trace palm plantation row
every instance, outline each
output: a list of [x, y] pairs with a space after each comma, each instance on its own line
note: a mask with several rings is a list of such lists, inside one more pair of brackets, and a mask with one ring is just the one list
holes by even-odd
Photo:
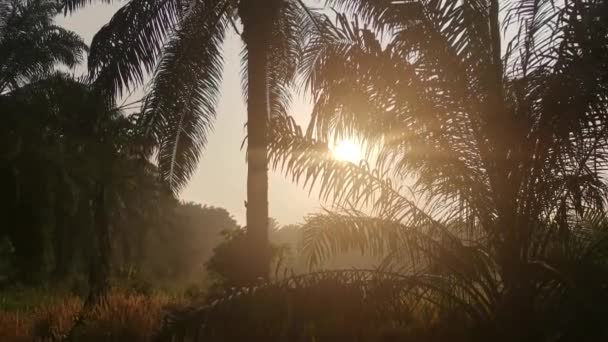
[[[338, 336], [358, 340], [389, 338], [422, 340], [593, 341], [608, 338], [602, 319], [608, 314], [607, 223], [605, 218], [608, 69], [608, 3], [604, 1], [472, 1], [426, 0], [409, 2], [350, 0], [327, 1], [334, 12], [313, 10], [298, 0], [245, 1], [215, 0], [197, 2], [129, 0], [94, 37], [89, 53], [89, 78], [84, 82], [46, 75], [58, 62], [75, 65], [86, 48], [76, 37], [44, 21], [32, 26], [26, 9], [43, 6], [48, 20], [52, 5], [42, 0], [24, 3], [16, 0], [0, 9], [2, 110], [22, 111], [24, 103], [35, 108], [70, 108], [73, 118], [56, 111], [42, 110], [40, 115], [53, 115], [74, 125], [76, 130], [58, 135], [83, 134], [83, 143], [73, 148], [89, 150], [106, 164], [156, 176], [151, 157], [157, 158], [159, 185], [177, 193], [192, 174], [212, 126], [222, 74], [221, 45], [228, 29], [236, 29], [244, 42], [244, 81], [248, 115], [247, 250], [250, 255], [249, 281], [269, 276], [267, 172], [269, 166], [316, 192], [331, 207], [308, 217], [303, 228], [303, 250], [312, 268], [338, 252], [357, 250], [384, 258], [380, 270], [334, 271], [289, 277], [237, 293], [201, 307], [173, 313], [162, 334], [168, 339], [189, 337], [225, 340], [255, 336], [275, 340], [333, 340]], [[99, 252], [91, 279], [97, 286], [92, 298], [102, 295], [109, 272], [108, 251], [111, 189], [123, 189], [111, 172], [96, 174], [85, 170]], [[354, 164], [331, 159], [327, 144], [342, 137], [357, 138], [369, 148], [370, 163]], [[300, 82], [315, 102], [308, 129], [302, 131], [289, 116], [289, 101], [293, 85]], [[134, 120], [121, 119], [116, 98], [143, 83], [147, 73], [153, 74], [148, 92]], [[45, 29], [52, 44], [36, 37], [41, 59], [30, 61], [15, 55], [26, 36], [16, 26]], [[2, 134], [10, 142], [2, 160], [8, 171], [25, 148], [10, 129]], [[57, 103], [62, 87], [77, 87], [82, 103]], [[61, 9], [72, 12], [89, 2], [66, 0]], [[142, 193], [138, 200], [144, 208], [157, 197]], [[118, 122], [130, 133], [116, 134]], [[19, 5], [24, 13], [14, 17]]]

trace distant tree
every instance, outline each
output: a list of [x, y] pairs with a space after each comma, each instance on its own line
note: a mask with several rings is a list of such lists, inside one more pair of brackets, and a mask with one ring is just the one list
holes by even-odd
[[223, 232], [230, 233], [241, 228], [227, 210], [222, 208], [205, 206], [191, 202], [177, 205], [173, 210], [170, 222], [162, 228], [155, 231], [148, 241], [144, 267], [161, 279], [171, 279], [182, 282], [200, 279], [205, 272], [205, 264], [211, 256], [214, 248], [222, 241]]
[[[251, 279], [247, 269], [252, 265], [251, 257], [248, 250], [248, 242], [246, 232], [246, 228], [222, 232], [223, 240], [213, 249], [213, 253], [205, 265], [207, 269], [215, 279], [211, 292], [212, 296], [220, 294], [224, 291], [233, 288], [239, 288], [253, 285], [257, 280]], [[269, 228], [271, 240], [270, 247], [271, 263], [276, 267], [284, 266], [290, 250], [289, 242], [281, 243], [273, 239], [281, 229], [277, 220], [271, 217], [268, 221], [272, 224]]]

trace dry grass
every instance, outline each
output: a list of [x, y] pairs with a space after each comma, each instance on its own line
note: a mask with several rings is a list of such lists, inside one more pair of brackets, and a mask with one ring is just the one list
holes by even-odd
[[50, 340], [65, 335], [71, 328], [78, 314], [82, 308], [82, 301], [76, 297], [68, 297], [55, 304], [47, 304], [34, 310], [32, 320], [30, 332], [31, 336], [41, 339]]
[[150, 341], [159, 328], [163, 313], [163, 308], [172, 303], [172, 299], [170, 297], [158, 295], [149, 297], [137, 294], [113, 293], [108, 296], [106, 301], [96, 307], [86, 315], [85, 323], [79, 331], [77, 336], [83, 340], [92, 341]]
[[33, 321], [30, 315], [25, 315], [19, 312], [0, 312], [0, 340], [5, 341], [26, 341], [32, 338], [31, 337], [32, 325]]
[[[112, 292], [103, 303], [98, 305], [85, 314], [84, 324], [80, 325], [74, 332], [75, 341], [149, 341], [159, 329], [164, 308], [176, 302], [175, 298], [161, 295], [149, 296], [120, 292]], [[44, 304], [32, 310], [26, 311], [0, 312], [0, 341], [51, 341], [65, 335], [72, 327], [75, 320], [82, 309], [83, 302], [78, 297], [67, 297], [54, 303]]]

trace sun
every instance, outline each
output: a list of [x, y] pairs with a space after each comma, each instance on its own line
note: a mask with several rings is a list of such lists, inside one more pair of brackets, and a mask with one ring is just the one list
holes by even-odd
[[335, 145], [332, 149], [332, 153], [334, 158], [338, 160], [351, 162], [355, 163], [359, 163], [362, 158], [362, 151], [360, 146], [356, 143], [350, 140], [342, 140]]

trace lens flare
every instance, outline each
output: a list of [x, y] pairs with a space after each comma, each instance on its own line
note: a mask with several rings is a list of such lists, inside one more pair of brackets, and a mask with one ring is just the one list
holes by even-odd
[[362, 154], [361, 147], [353, 141], [349, 140], [342, 140], [332, 148], [333, 157], [338, 160], [346, 161], [354, 163], [359, 163], [362, 158]]

